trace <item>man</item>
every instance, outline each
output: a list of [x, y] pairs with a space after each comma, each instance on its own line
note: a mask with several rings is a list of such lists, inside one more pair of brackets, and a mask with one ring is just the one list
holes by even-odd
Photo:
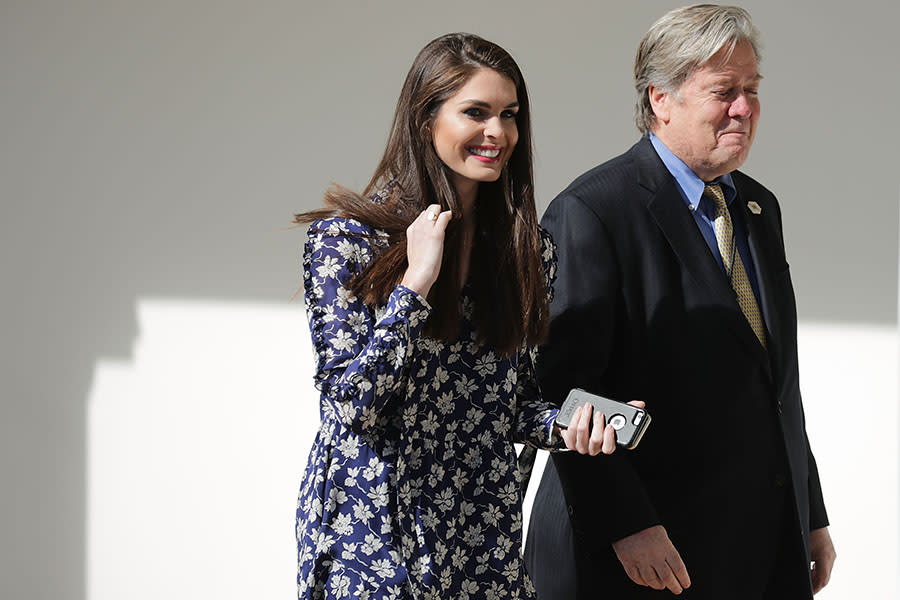
[[538, 370], [545, 397], [560, 402], [573, 386], [620, 400], [643, 399], [654, 420], [637, 450], [596, 458], [559, 453], [548, 462], [534, 505], [525, 558], [542, 600], [595, 599], [598, 581], [605, 597], [619, 600], [667, 597], [672, 593], [707, 600], [808, 599], [827, 583], [835, 556], [814, 458], [808, 444], [798, 382], [795, 300], [783, 244], [780, 208], [772, 193], [739, 170], [753, 142], [759, 115], [758, 33], [745, 10], [734, 7], [699, 5], [671, 11], [654, 24], [642, 40], [636, 57], [637, 125], [645, 136], [626, 153], [580, 176], [549, 205], [542, 222], [558, 244], [559, 262], [549, 341], [541, 351]]

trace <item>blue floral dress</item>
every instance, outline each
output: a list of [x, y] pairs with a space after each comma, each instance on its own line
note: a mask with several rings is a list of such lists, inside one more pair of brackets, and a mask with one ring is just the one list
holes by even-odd
[[[313, 222], [304, 251], [304, 287], [317, 364], [315, 383], [320, 392], [321, 425], [312, 447], [298, 499], [296, 529], [298, 544], [298, 598], [508, 600], [535, 598], [521, 555], [523, 494], [513, 441], [547, 449], [562, 448], [561, 438], [550, 435], [557, 409], [541, 400], [533, 371], [534, 349], [526, 348], [507, 358], [478, 343], [471, 322], [472, 303], [463, 289], [463, 322], [459, 339], [449, 345], [421, 334], [431, 308], [424, 298], [399, 285], [384, 306], [372, 311], [343, 286], [366, 266], [386, 237], [354, 220], [335, 218]], [[543, 261], [549, 283], [555, 274], [555, 254], [549, 235], [542, 230]]]

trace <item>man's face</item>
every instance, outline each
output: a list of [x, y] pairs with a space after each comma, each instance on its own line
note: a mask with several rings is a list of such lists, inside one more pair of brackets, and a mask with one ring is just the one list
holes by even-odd
[[721, 50], [687, 79], [676, 94], [663, 92], [651, 86], [649, 92], [656, 119], [653, 130], [666, 146], [703, 180], [708, 182], [739, 167], [746, 159], [753, 141], [760, 112], [758, 93], [760, 78], [756, 57], [749, 42], [741, 42], [735, 46], [733, 53], [727, 62], [722, 62], [725, 50]]

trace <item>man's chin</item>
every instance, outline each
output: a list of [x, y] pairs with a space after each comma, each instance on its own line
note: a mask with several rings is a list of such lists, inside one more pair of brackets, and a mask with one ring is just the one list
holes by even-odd
[[723, 149], [724, 151], [720, 156], [721, 160], [719, 161], [717, 170], [722, 174], [725, 174], [740, 168], [746, 160], [749, 153], [749, 146], [742, 146], [740, 147]]

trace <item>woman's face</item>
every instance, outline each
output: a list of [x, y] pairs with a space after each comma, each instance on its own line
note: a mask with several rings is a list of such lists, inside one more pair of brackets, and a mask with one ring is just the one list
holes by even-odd
[[516, 115], [519, 109], [515, 84], [508, 78], [491, 69], [483, 68], [475, 72], [459, 90], [442, 104], [433, 123], [433, 145], [438, 156], [452, 172], [452, 180], [459, 194], [475, 188], [479, 182], [496, 181], [512, 153], [518, 138]]

